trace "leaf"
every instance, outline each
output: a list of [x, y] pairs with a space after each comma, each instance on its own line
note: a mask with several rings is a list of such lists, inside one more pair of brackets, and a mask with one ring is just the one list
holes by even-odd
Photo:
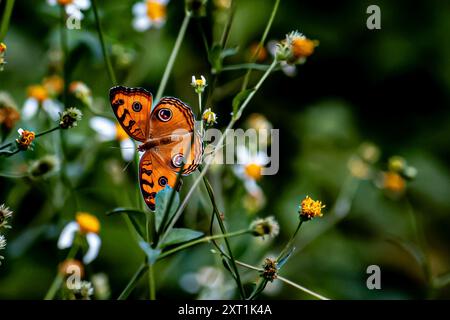
[[168, 215], [165, 219], [166, 223], [176, 212], [178, 208], [179, 204], [179, 194], [175, 191], [174, 197], [172, 203], [170, 204], [170, 200], [173, 189], [169, 186], [166, 186], [165, 188], [157, 193], [155, 199], [156, 204], [155, 213], [155, 221], [156, 229], [158, 230], [166, 212], [166, 208], [170, 205], [170, 209]]
[[141, 241], [140, 240], [139, 245], [146, 255], [150, 264], [153, 265], [157, 260], [157, 259], [162, 251], [159, 249], [154, 249], [145, 241]]
[[242, 91], [235, 96], [232, 102], [233, 110], [233, 117], [237, 117], [236, 116], [238, 112], [239, 108], [245, 99], [253, 92], [254, 92], [254, 89], [247, 89], [243, 91]]
[[180, 243], [187, 242], [191, 240], [196, 239], [204, 235], [204, 233], [190, 229], [184, 228], [173, 228], [172, 230], [167, 236], [164, 242], [159, 245], [161, 249], [168, 246]]
[[215, 44], [209, 51], [208, 59], [211, 65], [213, 73], [217, 73], [221, 71], [222, 67], [222, 56], [221, 58], [222, 53], [222, 49], [220, 45], [219, 44]]
[[288, 261], [295, 249], [295, 247], [292, 247], [287, 254], [282, 257], [277, 264], [278, 269], [281, 269], [287, 261]]
[[220, 56], [222, 60], [228, 57], [235, 55], [239, 52], [239, 47], [235, 46], [237, 47], [229, 48], [225, 49], [221, 51]]
[[388, 241], [396, 245], [402, 249], [416, 260], [417, 263], [423, 268], [426, 264], [426, 259], [423, 253], [418, 247], [413, 244], [398, 238], [389, 238]]
[[146, 213], [140, 210], [132, 208], [118, 208], [106, 213], [107, 216], [124, 213], [128, 215], [132, 224], [136, 231], [140, 236], [140, 237], [145, 238], [146, 236], [145, 227], [146, 229]]

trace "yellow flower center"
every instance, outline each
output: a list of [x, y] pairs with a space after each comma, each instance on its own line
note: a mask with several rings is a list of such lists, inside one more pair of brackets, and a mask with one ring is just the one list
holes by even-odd
[[156, 1], [151, 0], [147, 0], [147, 13], [148, 17], [152, 20], [164, 20], [166, 16], [166, 6]]
[[305, 38], [299, 37], [292, 40], [291, 47], [292, 53], [293, 55], [296, 59], [303, 58], [307, 57], [313, 54], [315, 48], [318, 44], [318, 42]]
[[34, 98], [40, 102], [41, 102], [48, 98], [48, 92], [46, 88], [44, 86], [40, 85], [33, 85], [28, 87], [28, 96]]
[[245, 166], [245, 174], [251, 178], [255, 180], [259, 180], [260, 179], [262, 175], [261, 170], [262, 170], [262, 166], [258, 164], [254, 163], [250, 163]]
[[129, 138], [128, 134], [126, 132], [121, 126], [120, 124], [116, 124], [116, 138], [118, 141], [122, 141]]
[[61, 77], [56, 75], [52, 75], [52, 76], [45, 78], [44, 77], [43, 84], [44, 88], [46, 89], [48, 93], [52, 95], [56, 95], [60, 94], [63, 90], [64, 86], [64, 81]]
[[267, 59], [268, 54], [266, 48], [262, 46], [261, 48], [258, 43], [253, 43], [250, 48], [250, 52], [251, 58], [256, 58], [254, 59], [258, 62], [262, 62]]
[[83, 233], [98, 233], [100, 230], [100, 224], [99, 220], [95, 216], [85, 212], [78, 212], [76, 215], [76, 221], [78, 224], [80, 228], [80, 232]]
[[323, 206], [321, 201], [316, 201], [312, 199], [308, 196], [306, 196], [306, 197], [301, 203], [301, 209], [300, 216], [306, 219], [311, 219], [316, 217], [320, 217], [323, 215], [321, 211], [321, 209], [325, 207], [325, 206], [324, 204]]
[[2, 41], [0, 44], [0, 53], [4, 53], [6, 51], [7, 47]]
[[404, 191], [406, 184], [404, 179], [398, 174], [394, 172], [385, 172], [384, 175], [383, 185], [386, 190], [393, 192], [400, 193]]
[[58, 4], [63, 5], [67, 5], [72, 3], [74, 1], [72, 0], [57, 0]]

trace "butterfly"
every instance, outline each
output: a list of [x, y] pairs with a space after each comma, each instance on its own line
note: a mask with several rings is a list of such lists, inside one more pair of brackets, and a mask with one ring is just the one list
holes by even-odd
[[130, 88], [122, 86], [115, 86], [110, 89], [110, 102], [114, 113], [121, 126], [130, 137], [141, 143], [138, 147], [138, 151], [144, 152], [139, 163], [139, 183], [143, 198], [150, 210], [154, 211], [156, 206], [155, 202], [156, 194], [168, 186], [176, 188], [177, 173], [183, 168], [182, 175], [188, 175], [196, 170], [201, 161], [203, 150], [203, 146], [201, 136], [195, 128], [195, 119], [191, 108], [179, 99], [172, 97], [164, 97], [152, 108], [153, 98], [151, 93], [143, 88]]

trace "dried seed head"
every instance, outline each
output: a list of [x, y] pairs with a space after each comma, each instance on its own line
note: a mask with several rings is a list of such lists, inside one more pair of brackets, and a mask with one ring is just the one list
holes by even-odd
[[263, 270], [260, 275], [262, 277], [267, 280], [271, 282], [277, 278], [278, 270], [277, 264], [275, 259], [270, 258], [266, 258], [263, 264]]
[[3, 204], [1, 205], [0, 206], [0, 229], [3, 228], [7, 229], [12, 227], [8, 224], [10, 219], [12, 216], [13, 212], [4, 204]]
[[59, 124], [62, 129], [69, 129], [77, 126], [77, 122], [81, 120], [82, 118], [82, 113], [79, 109], [75, 108], [72, 107], [72, 108], [65, 109], [61, 115], [60, 113], [60, 120]]
[[25, 130], [21, 128], [18, 131], [18, 132], [20, 136], [16, 141], [17, 144], [19, 149], [22, 150], [26, 150], [30, 148], [33, 141], [34, 141], [35, 137], [35, 133], [32, 131]]
[[268, 236], [272, 238], [277, 236], [279, 233], [279, 225], [278, 223], [273, 216], [269, 216], [269, 217], [262, 219], [257, 219], [252, 222], [250, 226], [250, 230], [251, 230], [253, 235], [259, 237], [263, 237], [267, 235]]

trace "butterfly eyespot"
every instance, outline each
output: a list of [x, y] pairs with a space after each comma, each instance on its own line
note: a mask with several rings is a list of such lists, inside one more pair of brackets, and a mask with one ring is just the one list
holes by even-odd
[[158, 182], [160, 186], [163, 186], [167, 185], [168, 181], [168, 180], [165, 176], [161, 176], [158, 180]]
[[159, 110], [157, 115], [159, 120], [165, 122], [169, 121], [172, 117], [172, 111], [170, 109], [164, 108], [160, 110]]
[[171, 160], [174, 167], [179, 168], [182, 166], [184, 158], [183, 154], [179, 153], [175, 155], [174, 155]]
[[133, 101], [132, 107], [133, 111], [138, 112], [140, 112], [142, 109], [142, 104], [139, 102], [135, 101], [134, 103]]

